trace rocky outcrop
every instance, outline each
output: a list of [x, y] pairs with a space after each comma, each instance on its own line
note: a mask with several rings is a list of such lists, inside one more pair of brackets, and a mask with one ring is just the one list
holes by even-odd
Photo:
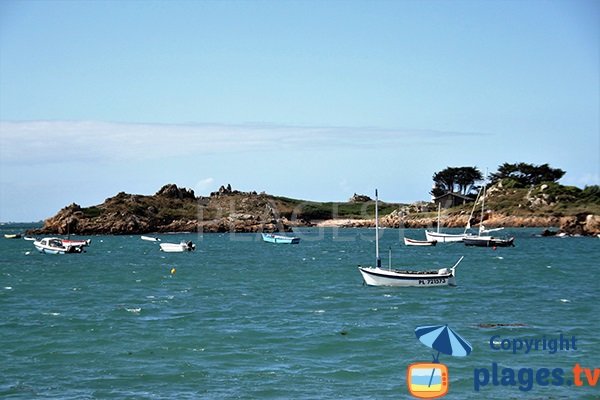
[[156, 194], [156, 196], [161, 196], [167, 198], [184, 200], [182, 199], [189, 199], [194, 200], [195, 196], [194, 191], [190, 189], [176, 187], [178, 186], [174, 184], [167, 184], [160, 189]]
[[560, 220], [560, 232], [570, 235], [596, 235], [600, 234], [600, 216], [591, 214], [583, 213], [573, 217], [562, 217]]
[[196, 197], [193, 190], [178, 187], [173, 184], [164, 185], [154, 196], [133, 195], [122, 192], [111, 198], [106, 199], [104, 203], [96, 206], [84, 208], [74, 203], [62, 209], [54, 216], [46, 220], [42, 228], [30, 231], [30, 234], [80, 234], [84, 235], [97, 234], [136, 234], [156, 232], [268, 232], [291, 231], [293, 226], [303, 225], [305, 221], [300, 220], [292, 222], [280, 215], [278, 203], [270, 196], [253, 192], [246, 193], [232, 190], [230, 185], [222, 186], [218, 192], [212, 193], [210, 197]]
[[362, 195], [354, 193], [352, 197], [349, 200], [350, 203], [360, 203], [373, 201], [370, 197], [366, 195]]

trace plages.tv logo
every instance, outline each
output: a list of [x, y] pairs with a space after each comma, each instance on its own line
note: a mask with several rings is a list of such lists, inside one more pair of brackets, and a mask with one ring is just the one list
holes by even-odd
[[420, 342], [437, 351], [437, 355], [433, 354], [433, 362], [426, 362], [414, 363], [408, 366], [407, 373], [407, 384], [409, 393], [413, 396], [417, 398], [429, 399], [443, 397], [448, 393], [449, 387], [449, 374], [447, 366], [439, 362], [439, 355], [441, 353], [453, 356], [462, 357], [469, 355], [473, 349], [470, 344], [447, 325], [437, 325], [435, 326], [423, 326], [415, 328], [415, 333]]

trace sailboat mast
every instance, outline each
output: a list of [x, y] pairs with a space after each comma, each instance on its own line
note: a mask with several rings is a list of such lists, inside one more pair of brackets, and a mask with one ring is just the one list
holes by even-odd
[[468, 219], [467, 224], [464, 231], [464, 234], [468, 233], [467, 232], [471, 227], [470, 223], [476, 208], [477, 204], [477, 203], [481, 197], [482, 192], [483, 188], [480, 188], [480, 189], [474, 202], [473, 205], [471, 212]]
[[484, 183], [482, 195], [482, 209], [480, 222], [479, 227], [479, 235], [480, 237], [483, 229], [483, 221], [485, 209], [485, 205], [486, 189], [486, 184]]
[[378, 192], [376, 188], [375, 197], [375, 222], [376, 244], [376, 264], [377, 268], [381, 268], [381, 260], [379, 252], [379, 227], [378, 206]]
[[438, 211], [437, 228], [437, 233], [441, 232], [440, 231], [440, 225], [441, 207], [441, 200], [438, 204]]

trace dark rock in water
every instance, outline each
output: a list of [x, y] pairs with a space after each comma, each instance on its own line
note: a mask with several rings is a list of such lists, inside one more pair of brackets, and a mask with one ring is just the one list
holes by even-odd
[[541, 234], [542, 237], [549, 237], [554, 236], [558, 234], [558, 231], [554, 231], [549, 229], [545, 229]]
[[478, 327], [483, 328], [489, 328], [508, 327], [525, 327], [528, 325], [521, 323], [482, 323], [477, 325]]

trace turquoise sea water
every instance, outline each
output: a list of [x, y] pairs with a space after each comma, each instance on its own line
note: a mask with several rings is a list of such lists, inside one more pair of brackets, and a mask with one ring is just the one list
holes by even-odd
[[[576, 363], [588, 368], [600, 368], [600, 287], [599, 280], [600, 240], [596, 238], [535, 238], [540, 229], [514, 229], [507, 232], [516, 236], [516, 247], [507, 249], [467, 248], [461, 244], [440, 245], [432, 248], [404, 247], [401, 237], [424, 238], [423, 230], [383, 230], [381, 243], [383, 264], [387, 265], [387, 248], [392, 247], [394, 267], [447, 267], [464, 254], [465, 258], [457, 270], [457, 288], [380, 288], [363, 286], [356, 264], [372, 264], [374, 257], [373, 229], [300, 229], [300, 245], [275, 245], [262, 242], [257, 234], [160, 235], [166, 241], [193, 240], [198, 246], [196, 253], [161, 254], [157, 244], [143, 241], [137, 236], [94, 236], [86, 254], [40, 255], [29, 241], [0, 239], [0, 398], [27, 399], [407, 399], [406, 372], [409, 364], [432, 361], [432, 350], [420, 343], [413, 332], [417, 326], [447, 324], [473, 345], [473, 353], [463, 358], [440, 355], [440, 361], [448, 366], [450, 386], [447, 399], [600, 398], [600, 383], [595, 387], [576, 387], [571, 370]], [[538, 339], [538, 351], [491, 350], [490, 338], [495, 336], [498, 347], [503, 339]], [[564, 369], [563, 386], [544, 375], [526, 391], [530, 367], [535, 373], [540, 369]], [[567, 338], [575, 337], [577, 349], [551, 352], [541, 346], [562, 335]], [[514, 370], [514, 380], [501, 383], [501, 374], [493, 385], [493, 365]], [[475, 379], [484, 379], [484, 368], [489, 374], [489, 384], [475, 391]], [[482, 327], [478, 324], [524, 324], [518, 327]], [[19, 227], [1, 226], [0, 233], [14, 232]]]

